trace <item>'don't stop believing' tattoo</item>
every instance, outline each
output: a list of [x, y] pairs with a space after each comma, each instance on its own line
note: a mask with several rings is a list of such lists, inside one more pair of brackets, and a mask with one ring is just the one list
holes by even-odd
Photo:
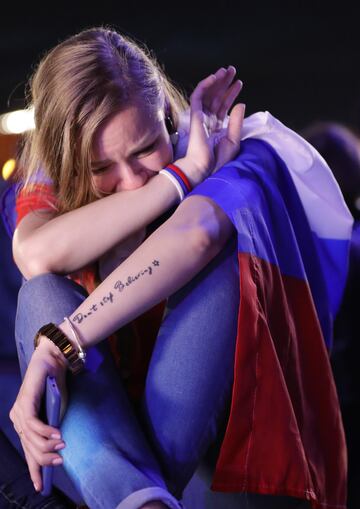
[[[146, 275], [152, 276], [154, 268], [159, 266], [160, 262], [157, 260], [153, 260], [151, 264], [145, 269], [141, 270], [134, 276], [129, 275], [124, 282], [120, 280], [116, 281], [113, 287], [116, 292], [121, 293], [128, 287], [142, 277]], [[79, 325], [83, 322], [83, 320], [92, 315], [99, 310], [104, 306], [109, 303], [114, 303], [114, 294], [111, 290], [109, 293], [103, 296], [99, 303], [94, 303], [89, 309], [87, 313], [77, 313], [71, 320]]]

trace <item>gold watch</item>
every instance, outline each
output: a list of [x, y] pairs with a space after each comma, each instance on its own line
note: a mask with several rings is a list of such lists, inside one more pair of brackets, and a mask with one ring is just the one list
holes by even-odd
[[69, 364], [69, 368], [74, 375], [75, 375], [83, 371], [85, 359], [83, 357], [74, 347], [67, 336], [53, 323], [48, 323], [40, 328], [36, 334], [34, 340], [34, 345], [35, 349], [37, 348], [39, 341], [40, 336], [44, 335], [56, 345], [60, 350], [68, 362]]

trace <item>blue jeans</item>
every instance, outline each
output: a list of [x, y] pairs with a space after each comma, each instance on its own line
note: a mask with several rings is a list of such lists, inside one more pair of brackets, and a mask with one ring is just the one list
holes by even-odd
[[[161, 500], [172, 509], [182, 508], [180, 500], [184, 489], [196, 470], [202, 458], [224, 431], [228, 415], [231, 398], [239, 300], [239, 280], [236, 241], [235, 236], [219, 254], [190, 282], [168, 299], [166, 311], [152, 354], [140, 409], [136, 411], [129, 399], [116, 368], [106, 340], [88, 350], [87, 370], [77, 377], [68, 376], [69, 403], [60, 428], [66, 447], [61, 452], [64, 462], [62, 467], [70, 477], [86, 504], [92, 509], [136, 509], [150, 500]], [[16, 323], [16, 339], [22, 377], [33, 352], [33, 338], [39, 327], [48, 322], [61, 323], [65, 315], [71, 314], [87, 296], [86, 291], [68, 278], [53, 274], [43, 274], [24, 282], [19, 293]], [[300, 507], [287, 497], [254, 497], [262, 503], [251, 507], [272, 507], [264, 504], [269, 499], [285, 499], [289, 504], [280, 507]], [[242, 507], [249, 507], [249, 494]]]

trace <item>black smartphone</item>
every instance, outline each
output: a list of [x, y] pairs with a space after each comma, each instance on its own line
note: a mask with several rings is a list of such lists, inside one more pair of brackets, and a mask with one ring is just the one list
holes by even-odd
[[[61, 395], [54, 377], [48, 376], [46, 382], [45, 404], [46, 420], [48, 425], [59, 427], [60, 419]], [[43, 488], [40, 495], [46, 496], [50, 495], [52, 491], [53, 474], [54, 466], [47, 465], [42, 467], [42, 478]]]

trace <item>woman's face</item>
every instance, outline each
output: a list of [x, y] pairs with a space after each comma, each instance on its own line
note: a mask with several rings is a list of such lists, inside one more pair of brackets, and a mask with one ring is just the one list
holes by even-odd
[[171, 141], [165, 125], [163, 111], [156, 113], [139, 100], [133, 102], [129, 107], [113, 115], [101, 126], [95, 136], [92, 154], [91, 169], [93, 181], [98, 192], [104, 195], [127, 190], [133, 190], [141, 187], [151, 178], [173, 160], [173, 151]]

